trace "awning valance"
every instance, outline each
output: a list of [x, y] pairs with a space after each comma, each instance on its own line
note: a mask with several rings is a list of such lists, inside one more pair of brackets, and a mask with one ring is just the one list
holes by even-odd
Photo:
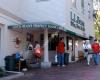
[[56, 29], [61, 30], [73, 36], [76, 36], [81, 38], [82, 39], [89, 39], [87, 37], [80, 35], [72, 31], [68, 30], [64, 27], [62, 27], [62, 26], [52, 22], [34, 22], [32, 23], [27, 23], [15, 25], [12, 25], [8, 26], [8, 29], [30, 29], [39, 28], [40, 29], [41, 28], [46, 29], [44, 28]]
[[83, 40], [85, 40], [90, 39], [88, 37], [81, 35], [72, 31], [68, 30], [67, 29], [67, 33], [73, 36], [76, 36], [82, 39]]
[[65, 31], [65, 28], [55, 23], [51, 22], [35, 22], [31, 23], [27, 23], [15, 25], [12, 25], [8, 26], [8, 29], [27, 29], [40, 28], [44, 28], [45, 29], [46, 28], [57, 29]]

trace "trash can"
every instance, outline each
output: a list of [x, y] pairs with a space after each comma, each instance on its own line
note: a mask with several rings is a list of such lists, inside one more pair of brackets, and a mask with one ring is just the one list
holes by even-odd
[[69, 64], [69, 53], [65, 53], [64, 56], [64, 64], [67, 65]]
[[9, 71], [11, 71], [15, 70], [15, 58], [12, 56], [6, 56], [5, 59], [5, 69]]

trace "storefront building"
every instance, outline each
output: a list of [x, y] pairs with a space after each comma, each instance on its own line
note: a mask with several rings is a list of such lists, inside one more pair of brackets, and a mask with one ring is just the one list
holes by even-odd
[[[41, 62], [41, 67], [50, 67], [51, 65], [51, 63], [55, 62], [55, 56], [56, 52], [55, 50], [58, 40], [59, 37], [64, 37], [65, 45], [65, 49], [66, 53], [69, 53], [69, 61], [71, 62], [77, 61], [78, 59], [78, 52], [82, 50], [82, 40], [87, 39], [91, 36], [94, 37], [93, 19], [92, 15], [93, 9], [92, 1], [90, 0], [79, 0], [81, 1], [75, 0], [59, 0], [61, 1], [55, 0], [33, 0], [23, 1], [25, 2], [18, 0], [11, 0], [8, 2], [3, 0], [1, 1], [0, 2], [0, 26], [0, 45], [0, 60], [1, 58], [0, 66], [5, 66], [5, 64], [4, 60], [5, 56], [13, 54], [19, 49], [22, 54], [26, 54], [27, 50], [27, 44], [31, 42], [34, 46], [34, 42], [37, 41], [41, 44], [41, 46], [43, 49], [43, 59]], [[17, 37], [21, 40], [19, 45], [16, 46], [16, 37]], [[75, 58], [74, 61], [72, 59], [73, 56]]]

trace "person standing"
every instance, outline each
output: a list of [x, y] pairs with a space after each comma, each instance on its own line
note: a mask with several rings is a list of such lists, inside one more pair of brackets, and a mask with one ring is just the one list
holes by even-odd
[[57, 59], [58, 63], [58, 66], [62, 66], [62, 67], [66, 66], [64, 64], [64, 56], [65, 48], [64, 39], [65, 38], [61, 37], [59, 42], [56, 48], [57, 53], [57, 57], [58, 61]]
[[83, 45], [84, 57], [86, 60], [88, 53], [88, 45], [87, 41], [84, 41]]
[[28, 50], [33, 50], [33, 46], [31, 42], [28, 44]]
[[27, 56], [29, 57], [27, 57], [30, 61], [32, 58], [33, 50], [33, 46], [31, 42], [29, 42], [28, 45], [28, 51]]
[[90, 61], [92, 57], [92, 50], [91, 45], [89, 40], [86, 40], [83, 45], [84, 52], [84, 56], [86, 59], [87, 66], [88, 65], [90, 65]]
[[42, 53], [41, 54], [41, 49], [40, 45], [38, 41], [35, 41], [35, 46], [34, 50], [35, 54], [34, 54], [36, 59], [36, 63], [39, 63], [41, 59]]
[[92, 57], [93, 54], [90, 42], [91, 41], [87, 40], [87, 48], [88, 52], [87, 57], [87, 65], [90, 65], [90, 61]]
[[94, 55], [93, 53], [94, 62], [97, 66], [99, 63], [99, 58], [100, 46], [96, 39], [95, 38], [93, 45], [92, 43], [92, 48]]

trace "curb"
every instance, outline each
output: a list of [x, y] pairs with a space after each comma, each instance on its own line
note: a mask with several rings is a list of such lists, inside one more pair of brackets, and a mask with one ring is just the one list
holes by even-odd
[[10, 80], [16, 78], [17, 78], [24, 75], [24, 73], [22, 72], [18, 72], [10, 71], [6, 71], [9, 72], [16, 73], [16, 74], [5, 77], [0, 78], [0, 80]]

